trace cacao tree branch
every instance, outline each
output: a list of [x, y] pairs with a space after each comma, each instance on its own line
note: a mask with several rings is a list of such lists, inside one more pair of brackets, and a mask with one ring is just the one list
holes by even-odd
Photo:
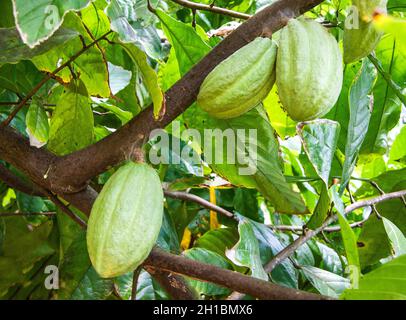
[[307, 292], [297, 290], [276, 285], [266, 281], [258, 279], [232, 271], [224, 269], [208, 264], [196, 261], [179, 256], [173, 255], [156, 248], [152, 251], [150, 255], [144, 263], [144, 265], [185, 275], [200, 280], [212, 282], [239, 292], [245, 293], [260, 299], [273, 300], [289, 299], [294, 300], [325, 300], [330, 298], [324, 296]]
[[172, 299], [179, 300], [197, 300], [198, 298], [197, 294], [190, 286], [186, 285], [185, 281], [182, 276], [177, 275], [167, 271], [158, 269], [152, 267], [144, 266], [144, 269], [162, 286]]
[[37, 190], [36, 190], [34, 186], [30, 185], [18, 177], [4, 166], [0, 162], [0, 180], [2, 181], [10, 187], [17, 190], [27, 194], [29, 195], [38, 196], [42, 196], [42, 194]]
[[323, 0], [286, 0], [275, 2], [249, 19], [233, 32], [211, 51], [183, 77], [165, 93], [166, 107], [166, 112], [160, 120], [154, 120], [152, 105], [145, 109], [136, 117], [118, 130], [102, 140], [86, 148], [57, 159], [48, 173], [48, 178], [55, 188], [63, 189], [66, 184], [70, 186], [70, 190], [64, 192], [75, 192], [82, 189], [88, 180], [105, 171], [108, 167], [116, 165], [131, 155], [135, 148], [140, 148], [149, 138], [150, 133], [155, 129], [165, 127], [181, 114], [195, 101], [201, 84], [210, 71], [222, 61], [255, 38], [265, 34], [269, 35], [283, 27], [289, 19], [295, 17], [320, 4]]
[[[269, 273], [280, 263], [291, 256], [299, 247], [315, 236], [322, 231], [329, 225], [334, 222], [338, 219], [338, 215], [334, 215], [326, 219], [326, 220], [320, 227], [314, 230], [309, 230], [304, 234], [302, 235], [272, 258], [272, 259], [265, 267], [265, 271]], [[405, 197], [406, 193], [406, 189], [398, 192], [389, 193], [375, 197], [370, 199], [359, 201], [349, 205], [345, 209], [345, 215], [355, 210], [363, 207], [375, 205], [375, 204], [392, 199]]]
[[248, 19], [252, 16], [251, 15], [231, 10], [219, 7], [212, 5], [208, 5], [200, 3], [198, 3], [186, 0], [171, 0], [174, 2], [184, 7], [190, 8], [190, 9], [207, 11], [216, 13], [232, 17], [239, 19], [244, 19], [244, 20]]

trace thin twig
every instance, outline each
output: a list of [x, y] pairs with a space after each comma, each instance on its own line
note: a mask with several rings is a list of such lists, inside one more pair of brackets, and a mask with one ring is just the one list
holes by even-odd
[[[314, 230], [307, 230], [303, 235], [299, 237], [293, 242], [288, 246], [286, 247], [276, 255], [273, 258], [265, 267], [265, 271], [270, 272], [280, 263], [289, 257], [302, 245], [315, 236], [323, 230], [329, 225], [334, 222], [338, 219], [338, 215], [333, 215], [327, 219], [320, 227]], [[371, 206], [378, 203], [392, 199], [401, 198], [406, 195], [406, 190], [402, 190], [397, 192], [389, 193], [375, 197], [370, 199], [359, 201], [349, 205], [345, 209], [345, 215], [357, 209], [368, 206]]]
[[[0, 102], [0, 106], [12, 106], [17, 105], [21, 102]], [[52, 106], [52, 107], [56, 106], [56, 104], [46, 103], [42, 104], [44, 106]], [[27, 101], [26, 104], [28, 104], [32, 103], [31, 101]]]
[[51, 73], [48, 73], [29, 93], [24, 97], [10, 114], [5, 121], [4, 120], [0, 126], [7, 126], [13, 119], [16, 115], [24, 106], [28, 101], [30, 99], [36, 94], [45, 83], [60, 71], [66, 67], [76, 59], [82, 54], [94, 45], [105, 38], [109, 34], [113, 31], [109, 31], [88, 45], [85, 46], [68, 60], [57, 68]]
[[235, 217], [233, 213], [222, 208], [196, 195], [184, 192], [172, 191], [164, 191], [164, 195], [175, 199], [189, 201], [197, 203], [206, 208], [219, 213], [229, 218], [235, 218]]
[[[280, 225], [266, 225], [269, 227], [274, 230], [284, 232], [298, 232], [303, 231], [303, 226]], [[338, 225], [336, 226], [327, 227], [322, 231], [328, 233], [337, 232], [341, 231], [341, 227]], [[368, 216], [368, 218], [350, 224], [350, 227], [353, 228], [362, 227], [363, 224], [368, 220], [370, 216]]]
[[0, 214], [0, 218], [6, 217], [31, 216], [52, 216], [56, 215], [56, 212], [50, 211], [48, 212], [1, 212]]
[[245, 20], [250, 19], [251, 15], [231, 10], [215, 6], [192, 2], [193, 1], [181, 0], [171, 0], [174, 2], [184, 7], [186, 7], [194, 10], [198, 10], [209, 11], [215, 13], [232, 17]]
[[71, 218], [74, 221], [83, 229], [87, 229], [87, 223], [83, 220], [77, 215], [66, 205], [55, 195], [50, 192], [50, 191], [43, 189], [42, 188], [42, 193], [48, 197], [55, 205], [61, 209], [61, 211]]

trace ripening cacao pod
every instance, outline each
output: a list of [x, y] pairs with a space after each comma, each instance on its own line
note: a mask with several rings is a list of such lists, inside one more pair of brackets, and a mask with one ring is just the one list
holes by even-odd
[[357, 61], [365, 57], [375, 49], [383, 34], [374, 27], [372, 20], [373, 13], [377, 10], [381, 12], [386, 12], [387, 0], [354, 0], [353, 4], [357, 10], [356, 14], [349, 16], [345, 24], [343, 39], [344, 51], [344, 61], [346, 64]]
[[366, 22], [370, 21], [372, 19], [373, 15], [377, 10], [381, 13], [386, 12], [386, 8], [388, 0], [353, 0], [352, 3], [354, 7], [358, 10], [358, 15], [360, 19]]
[[101, 277], [106, 278], [115, 277], [136, 269], [146, 258], [152, 249], [157, 239], [161, 227], [163, 215], [163, 193], [160, 180], [155, 170], [148, 165], [129, 162], [117, 170], [110, 178], [105, 185], [94, 203], [88, 223], [87, 236], [87, 245], [90, 258], [95, 269]]
[[201, 86], [197, 99], [197, 105], [213, 117], [222, 119], [233, 118], [247, 112], [258, 105], [269, 93], [275, 81], [275, 74], [274, 70], [276, 57], [277, 47], [274, 41], [268, 38], [257, 38], [234, 53], [213, 69], [205, 79]]
[[291, 19], [281, 31], [280, 36], [276, 67], [276, 80], [279, 96], [283, 107], [292, 119], [298, 121], [305, 121], [315, 119], [324, 116], [335, 104], [340, 94], [343, 78], [342, 56], [335, 38], [323, 27], [315, 21], [302, 19]]

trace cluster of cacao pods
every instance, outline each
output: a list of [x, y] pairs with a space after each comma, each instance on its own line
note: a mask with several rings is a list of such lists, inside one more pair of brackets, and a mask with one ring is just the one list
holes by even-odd
[[101, 277], [106, 278], [118, 276], [134, 270], [146, 259], [155, 244], [162, 224], [163, 212], [163, 193], [159, 176], [153, 168], [145, 164], [129, 162], [117, 170], [110, 178], [105, 185], [94, 203], [88, 223], [87, 238], [88, 253], [93, 266]]
[[343, 71], [342, 56], [336, 39], [322, 26], [313, 20], [299, 19], [291, 19], [286, 26], [281, 30], [278, 48], [273, 40], [266, 38], [258, 38], [234, 53], [215, 68], [205, 79], [200, 89], [197, 100], [197, 105], [213, 117], [223, 119], [236, 117], [257, 106], [269, 93], [276, 80], [279, 95], [282, 105], [292, 119], [299, 121], [311, 120], [325, 115], [335, 104], [340, 94], [343, 78]]

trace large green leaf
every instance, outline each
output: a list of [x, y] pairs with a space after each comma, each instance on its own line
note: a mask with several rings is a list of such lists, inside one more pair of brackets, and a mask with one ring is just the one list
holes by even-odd
[[[365, 223], [358, 240], [360, 258], [361, 266], [364, 267], [379, 262], [380, 259], [385, 258], [391, 255], [392, 249], [389, 238], [384, 226], [382, 219], [379, 219], [374, 215]], [[406, 235], [406, 208], [402, 200], [403, 199], [394, 199], [377, 204], [376, 208], [380, 215], [388, 219], [399, 228], [402, 233]], [[392, 192], [406, 189], [406, 181], [403, 176], [403, 180], [389, 189], [384, 189], [385, 192]]]
[[347, 133], [347, 140], [345, 150], [345, 158], [339, 192], [343, 193], [348, 183], [355, 166], [357, 157], [360, 149], [367, 133], [371, 114], [370, 108], [374, 99], [370, 95], [371, 92], [376, 79], [377, 73], [375, 67], [368, 60], [364, 60], [361, 69], [356, 76], [351, 86], [348, 99], [350, 111], [350, 116]]
[[16, 63], [22, 60], [27, 60], [33, 57], [44, 53], [56, 46], [63, 44], [79, 34], [76, 31], [68, 29], [61, 28], [50, 38], [43, 43], [32, 49], [30, 48], [22, 42], [16, 29], [17, 28], [5, 28], [0, 30], [0, 63]]
[[[110, 91], [108, 81], [108, 71], [107, 62], [104, 60], [103, 55], [98, 46], [93, 45], [80, 55], [71, 63], [70, 68], [65, 68], [56, 74], [62, 81], [67, 83], [73, 80], [72, 69], [76, 74], [84, 83], [90, 95], [102, 97], [110, 97]], [[36, 56], [32, 60], [38, 69], [47, 72], [52, 72], [60, 65], [68, 61], [73, 56], [83, 49], [83, 41], [87, 44], [93, 43], [93, 39], [86, 31], [80, 18], [72, 12], [66, 15], [63, 27], [80, 32], [81, 38], [77, 37], [67, 42], [62, 46], [58, 46], [47, 52], [41, 55]]]
[[217, 253], [225, 258], [226, 256], [225, 254], [226, 250], [230, 249], [235, 245], [238, 240], [238, 234], [235, 229], [229, 228], [220, 228], [218, 229], [214, 229], [207, 232], [196, 241], [194, 245], [196, 247], [204, 248], [213, 252]]
[[[134, 1], [130, 0], [112, 0], [106, 9], [106, 13], [110, 19], [111, 23], [111, 29], [118, 33], [121, 41], [127, 43], [132, 43], [150, 56], [155, 59], [162, 59], [162, 52], [160, 38], [153, 24], [155, 20], [153, 14], [147, 10], [147, 1], [145, 0]], [[150, 2], [155, 5], [158, 1], [155, 0]]]
[[336, 274], [311, 266], [302, 266], [300, 269], [302, 270], [305, 276], [320, 293], [324, 295], [333, 297], [337, 299], [345, 289], [349, 288], [350, 284], [349, 280]]
[[[361, 153], [370, 153], [372, 152], [384, 154], [388, 146], [387, 137], [388, 132], [398, 123], [401, 109], [401, 102], [382, 75], [380, 74], [373, 91], [374, 97], [374, 106], [370, 122], [370, 126], [363, 145], [361, 149]], [[406, 70], [404, 66], [406, 62], [406, 54], [394, 40], [393, 36], [386, 35], [381, 41], [376, 50], [376, 54], [381, 63], [383, 68], [397, 84], [404, 88], [406, 81]]]
[[390, 151], [390, 159], [393, 161], [400, 160], [406, 158], [406, 147], [405, 149], [406, 141], [406, 126], [403, 126], [403, 127], [398, 135], [394, 141]]
[[334, 121], [321, 119], [323, 120], [317, 120], [301, 123], [298, 127], [298, 133], [302, 139], [303, 147], [313, 166], [320, 178], [322, 179], [326, 186], [328, 186], [331, 167], [335, 152], [339, 135], [340, 127], [339, 123]]
[[90, 259], [88, 255], [86, 241], [86, 233], [82, 230], [74, 240], [65, 254], [59, 268], [60, 284], [60, 288], [54, 292], [54, 298], [64, 300], [68, 299], [79, 300], [94, 300], [106, 298], [111, 292], [113, 288], [113, 281], [110, 279], [103, 279], [99, 277], [97, 273], [91, 265]]
[[[191, 248], [191, 249], [184, 251], [183, 254], [186, 257], [193, 260], [202, 262], [214, 265], [223, 269], [232, 269], [231, 264], [224, 258], [220, 255], [214, 252], [201, 248]], [[221, 295], [225, 295], [230, 293], [230, 289], [225, 288], [211, 283], [196, 280], [192, 279], [189, 279], [188, 282], [199, 294], [211, 296]]]
[[134, 45], [130, 44], [122, 44], [122, 46], [127, 53], [138, 67], [143, 77], [144, 82], [149, 93], [152, 99], [154, 108], [153, 107], [155, 119], [158, 117], [164, 104], [164, 96], [162, 91], [159, 86], [157, 74], [155, 72], [147, 62], [147, 58], [144, 52]]
[[406, 239], [402, 232], [401, 232], [397, 226], [388, 219], [384, 217], [382, 217], [383, 223], [393, 248], [394, 254], [395, 257], [399, 256], [404, 255], [406, 254]]
[[353, 287], [357, 287], [359, 278], [361, 273], [360, 269], [360, 265], [359, 256], [357, 248], [357, 240], [353, 230], [352, 229], [347, 220], [345, 214], [344, 204], [338, 194], [334, 185], [331, 190], [332, 198], [336, 208], [338, 217], [339, 224], [341, 228], [341, 233], [342, 237], [347, 258], [349, 271], [351, 280]]
[[32, 48], [50, 37], [61, 25], [67, 12], [74, 10], [80, 10], [89, 4], [90, 0], [45, 0], [37, 1], [13, 0], [14, 16], [15, 14], [16, 25], [22, 39], [28, 46]]
[[236, 245], [231, 249], [227, 250], [226, 255], [232, 262], [240, 266], [244, 266], [250, 268], [251, 272], [251, 276], [259, 279], [268, 280], [268, 276], [263, 268], [260, 255], [258, 239], [255, 236], [252, 226], [248, 221], [244, 219], [240, 219], [239, 225], [238, 227], [240, 238]]
[[164, 13], [164, 12], [158, 9], [156, 13], [161, 21], [163, 30], [171, 43], [174, 47], [181, 74], [183, 75], [194, 65], [201, 60], [202, 57], [210, 51], [210, 46], [205, 43], [191, 26], [178, 21]]
[[358, 289], [350, 289], [345, 291], [341, 297], [342, 299], [351, 300], [406, 300], [406, 255], [403, 255], [385, 264], [365, 275], [363, 277], [360, 281]]
[[52, 228], [52, 222], [50, 221], [44, 223], [37, 227], [31, 226], [32, 230], [30, 230], [27, 223], [23, 217], [13, 217], [12, 218], [0, 219], [2, 238], [0, 256], [0, 272], [2, 276], [0, 278], [0, 297], [6, 294], [11, 287], [18, 284], [22, 285], [29, 280], [32, 275], [30, 271], [37, 267], [35, 265], [45, 258], [50, 256], [55, 252], [55, 248], [49, 240]]
[[307, 225], [310, 229], [315, 229], [321, 225], [326, 218], [330, 205], [330, 200], [328, 192], [328, 188], [333, 160], [337, 145], [340, 130], [340, 126], [338, 122], [322, 119], [324, 120], [316, 120], [308, 122], [304, 122], [298, 125], [298, 133], [302, 140], [303, 148], [316, 172], [324, 183], [322, 187], [320, 196], [312, 216]]
[[222, 120], [212, 118], [205, 112], [193, 105], [184, 114], [184, 118], [189, 128], [197, 129], [204, 138], [204, 155], [214, 171], [235, 185], [256, 188], [271, 201], [276, 210], [285, 213], [306, 213], [306, 208], [299, 194], [293, 191], [283, 176], [278, 155], [278, 143], [274, 135], [274, 131], [263, 112], [263, 108], [259, 107], [237, 118]]
[[93, 116], [89, 101], [89, 98], [86, 89], [81, 81], [77, 81], [77, 83], [72, 83], [65, 93], [61, 95], [51, 120], [49, 136], [48, 149], [59, 155], [64, 155], [78, 150], [87, 146], [93, 142], [94, 135], [93, 130]]
[[33, 146], [40, 147], [44, 145], [48, 140], [49, 132], [49, 128], [48, 117], [45, 111], [41, 105], [39, 101], [33, 100], [27, 113], [26, 118], [26, 125], [27, 129], [26, 130], [29, 136], [30, 140], [30, 144]]

